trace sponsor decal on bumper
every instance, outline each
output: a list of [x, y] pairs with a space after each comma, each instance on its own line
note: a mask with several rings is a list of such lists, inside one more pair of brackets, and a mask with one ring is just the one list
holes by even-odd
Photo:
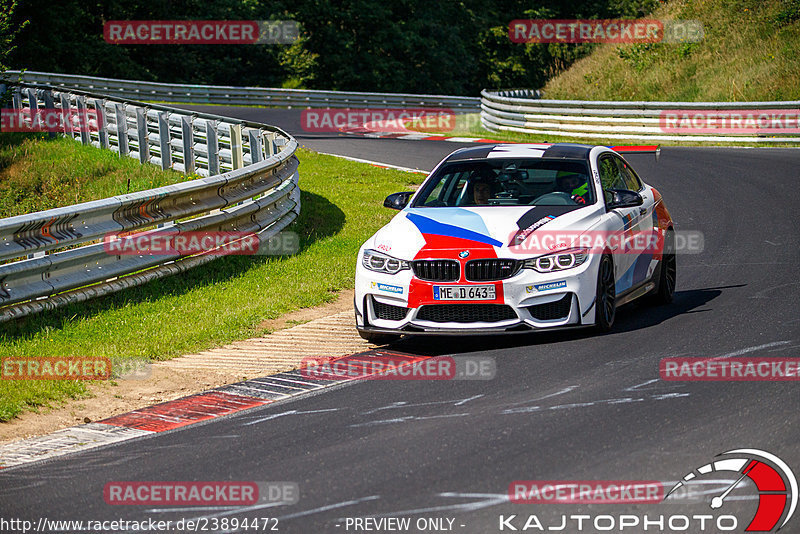
[[401, 286], [397, 286], [389, 284], [378, 282], [371, 282], [371, 288], [386, 292], [397, 294], [403, 294], [405, 289]]
[[566, 287], [566, 280], [562, 280], [558, 281], [536, 284], [526, 285], [526, 293], [534, 293], [543, 292], [547, 291]]

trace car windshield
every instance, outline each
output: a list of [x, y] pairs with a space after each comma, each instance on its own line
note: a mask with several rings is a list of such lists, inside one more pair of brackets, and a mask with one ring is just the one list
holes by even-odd
[[589, 181], [589, 169], [584, 160], [544, 159], [498, 159], [449, 163], [443, 166], [425, 182], [421, 191], [413, 203], [413, 207], [507, 206], [512, 205], [586, 205], [595, 203], [593, 190]]

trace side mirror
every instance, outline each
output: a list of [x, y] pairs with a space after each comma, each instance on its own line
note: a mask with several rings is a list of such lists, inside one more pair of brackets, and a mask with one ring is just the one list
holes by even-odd
[[638, 192], [621, 189], [613, 189], [608, 191], [611, 195], [611, 200], [607, 204], [607, 209], [628, 208], [640, 206], [644, 203], [644, 199]]
[[414, 192], [400, 192], [389, 195], [385, 200], [383, 206], [389, 208], [399, 210], [401, 210], [406, 207], [411, 197], [413, 196]]

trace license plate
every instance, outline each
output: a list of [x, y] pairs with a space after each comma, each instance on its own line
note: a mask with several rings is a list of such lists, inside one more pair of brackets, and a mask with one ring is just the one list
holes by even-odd
[[461, 286], [433, 286], [433, 294], [434, 300], [496, 300], [496, 291], [494, 285], [483, 285]]

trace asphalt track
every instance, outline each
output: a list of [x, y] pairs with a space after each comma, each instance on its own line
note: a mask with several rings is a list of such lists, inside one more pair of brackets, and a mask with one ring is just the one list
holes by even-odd
[[[578, 332], [436, 341], [428, 337], [396, 344], [395, 349], [420, 354], [490, 356], [496, 359], [497, 376], [491, 381], [365, 381], [172, 431], [0, 473], [0, 517], [31, 519], [148, 519], [278, 517], [280, 532], [354, 532], [346, 518], [385, 516], [412, 518], [411, 533], [418, 518], [452, 518], [452, 532], [498, 532], [500, 516], [518, 515], [511, 523], [520, 530], [529, 513], [560, 526], [560, 514], [638, 513], [659, 514], [710, 513], [707, 503], [641, 505], [545, 505], [509, 503], [508, 485], [514, 480], [675, 480], [726, 450], [755, 447], [778, 455], [800, 475], [800, 393], [797, 382], [668, 382], [657, 380], [660, 359], [675, 356], [798, 356], [800, 351], [798, 223], [800, 151], [785, 149], [664, 148], [657, 163], [651, 154], [628, 156], [642, 177], [661, 191], [680, 230], [699, 230], [706, 236], [704, 253], [679, 256], [677, 291], [673, 305], [655, 308], [634, 304], [619, 309], [615, 329], [606, 335]], [[171, 509], [104, 504], [103, 487], [108, 481], [244, 480], [298, 482], [301, 494], [298, 504], [252, 509]], [[298, 112], [214, 107], [213, 112], [284, 125], [311, 149], [429, 170], [458, 144], [448, 142], [303, 136], [291, 123]], [[752, 486], [734, 491], [742, 500], [726, 501], [724, 511], [738, 516], [740, 533], [757, 507]], [[795, 517], [781, 532], [800, 532], [800, 517]]]

